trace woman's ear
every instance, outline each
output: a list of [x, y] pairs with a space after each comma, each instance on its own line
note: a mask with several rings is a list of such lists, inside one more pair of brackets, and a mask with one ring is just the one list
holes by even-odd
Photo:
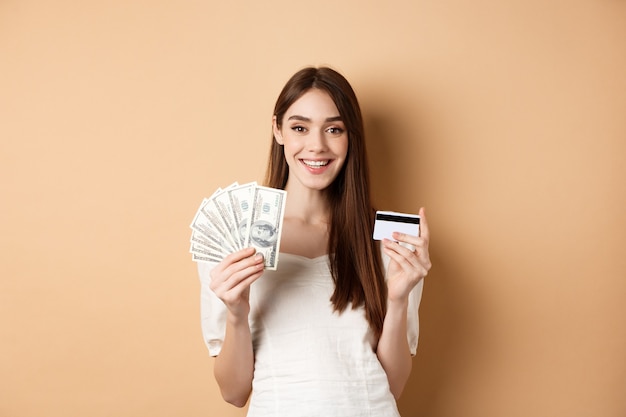
[[282, 134], [277, 124], [277, 120], [276, 116], [273, 116], [272, 123], [273, 134], [276, 141], [279, 145], [284, 145], [283, 141]]

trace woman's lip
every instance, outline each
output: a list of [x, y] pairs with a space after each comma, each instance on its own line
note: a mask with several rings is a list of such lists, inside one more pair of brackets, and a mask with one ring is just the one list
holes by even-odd
[[[332, 164], [333, 160], [331, 159], [300, 159], [301, 164], [303, 165], [305, 169], [312, 173], [319, 174], [325, 171]], [[305, 161], [324, 161], [328, 162], [324, 165], [318, 165], [320, 166], [312, 165], [308, 165]]]
[[[305, 165], [312, 168], [321, 168], [329, 165], [332, 161], [331, 159], [300, 159], [301, 162]], [[315, 164], [319, 162], [322, 162], [322, 164]]]

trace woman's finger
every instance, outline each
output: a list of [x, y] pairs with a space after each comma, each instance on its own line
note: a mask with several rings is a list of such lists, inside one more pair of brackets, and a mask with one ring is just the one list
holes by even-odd
[[420, 236], [424, 241], [429, 242], [430, 234], [428, 223], [426, 218], [425, 209], [424, 207], [421, 207], [419, 211], [420, 219]]
[[232, 303], [236, 303], [240, 301], [245, 292], [248, 291], [253, 282], [260, 278], [263, 274], [263, 268], [260, 268], [260, 270], [252, 271], [252, 273], [245, 276], [246, 277], [237, 282], [237, 284], [229, 288], [221, 288], [215, 293], [223, 302], [228, 305]]
[[404, 267], [408, 267], [415, 266], [417, 261], [414, 251], [408, 248], [401, 245], [397, 242], [392, 241], [384, 238], [383, 243], [384, 247], [386, 250], [388, 255], [398, 263]]
[[212, 276], [216, 276], [220, 274], [234, 263], [238, 262], [240, 260], [250, 256], [254, 253], [254, 248], [246, 248], [239, 251], [229, 254], [222, 259], [222, 261], [217, 264], [212, 270]]
[[254, 248], [248, 248], [229, 255], [220, 263], [221, 271], [216, 267], [211, 273], [212, 280], [211, 283], [211, 288], [215, 289], [224, 285], [228, 288], [231, 288], [250, 275], [258, 271], [263, 269], [264, 265], [262, 253], [251, 257], [254, 252]]

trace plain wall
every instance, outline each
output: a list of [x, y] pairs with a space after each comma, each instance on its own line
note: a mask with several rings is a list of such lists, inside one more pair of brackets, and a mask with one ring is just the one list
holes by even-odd
[[626, 191], [626, 2], [617, 0], [405, 1], [232, 2], [166, 1], [0, 1], [0, 390], [1, 417], [110, 416], [242, 416], [246, 413], [223, 403], [212, 375], [212, 362], [200, 337], [199, 282], [188, 251], [189, 224], [203, 197], [234, 181], [262, 180], [269, 148], [272, 107], [280, 89], [290, 75], [305, 65], [329, 64], [340, 71], [354, 84], [366, 118], [375, 202], [380, 209], [414, 212], [426, 205], [432, 232], [432, 270], [426, 282], [421, 312], [421, 338], [410, 381], [399, 406], [404, 416], [455, 417], [577, 416], [623, 417], [626, 413]]

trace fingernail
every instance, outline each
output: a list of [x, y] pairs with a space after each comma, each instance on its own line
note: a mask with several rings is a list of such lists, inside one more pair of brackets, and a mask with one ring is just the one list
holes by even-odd
[[255, 256], [255, 258], [257, 261], [261, 261], [264, 260], [264, 255], [262, 253], [258, 252], [257, 253]]

